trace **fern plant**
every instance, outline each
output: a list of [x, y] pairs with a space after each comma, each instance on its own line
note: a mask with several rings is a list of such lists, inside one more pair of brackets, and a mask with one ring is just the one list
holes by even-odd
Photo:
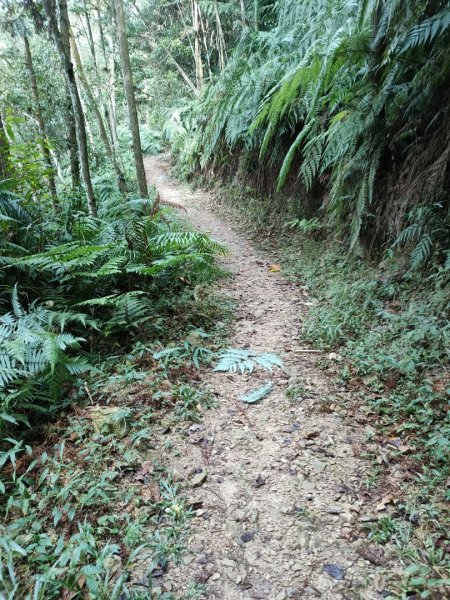
[[28, 310], [24, 309], [19, 299], [16, 286], [11, 299], [13, 310], [0, 317], [0, 430], [7, 423], [28, 423], [28, 415], [38, 412], [48, 412], [57, 408], [65, 385], [78, 376], [92, 369], [91, 365], [79, 352], [83, 338], [65, 331], [66, 326], [75, 323], [84, 327], [97, 325], [83, 314], [66, 311], [60, 312], [50, 310], [44, 306], [32, 303]]
[[[299, 186], [295, 181], [298, 177], [309, 194], [322, 189], [313, 209], [322, 211], [314, 216], [307, 206], [300, 206], [300, 217], [326, 217], [340, 236], [345, 235], [351, 248], [392, 243], [406, 226], [410, 210], [419, 205], [431, 205], [441, 197], [448, 212], [448, 136], [443, 132], [448, 130], [448, 96], [441, 91], [447, 89], [450, 72], [448, 53], [450, 14], [447, 0], [370, 0], [360, 3], [349, 0], [281, 0], [273, 4], [269, 29], [251, 34], [244, 31], [222, 73], [189, 108], [184, 107], [177, 115], [177, 126], [182, 135], [173, 137], [175, 147], [185, 148], [183, 140], [194, 129], [192, 147], [178, 157], [187, 171], [215, 168], [236, 181], [234, 168], [238, 161], [243, 174], [249, 172], [256, 181], [264, 180], [264, 194], [276, 192], [265, 172], [278, 172], [276, 189], [280, 190], [287, 184]], [[412, 260], [417, 265], [432, 248], [424, 237]]]

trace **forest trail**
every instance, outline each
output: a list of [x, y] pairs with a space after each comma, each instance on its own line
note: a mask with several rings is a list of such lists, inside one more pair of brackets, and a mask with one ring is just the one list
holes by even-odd
[[[318, 354], [303, 353], [298, 341], [305, 300], [301, 288], [286, 281], [281, 274], [270, 270], [271, 262], [256, 249], [251, 241], [208, 209], [208, 194], [193, 191], [171, 178], [168, 156], [147, 157], [145, 163], [148, 182], [156, 186], [162, 200], [174, 201], [185, 206], [188, 218], [195, 228], [210, 235], [228, 248], [230, 254], [221, 261], [233, 276], [220, 281], [220, 291], [236, 303], [234, 330], [229, 347], [276, 353], [283, 358], [284, 369], [276, 368], [272, 374], [259, 370], [250, 375], [215, 373], [211, 369], [202, 371], [202, 380], [216, 395], [216, 406], [205, 414], [202, 424], [191, 426], [183, 436], [174, 437], [173, 442], [181, 457], [171, 459], [174, 472], [192, 503], [199, 508], [191, 524], [190, 547], [192, 552], [181, 565], [170, 569], [161, 579], [161, 590], [171, 590], [179, 594], [192, 581], [206, 583], [209, 598], [224, 600], [257, 598], [275, 600], [290, 598], [337, 600], [359, 598], [370, 600], [386, 596], [384, 572], [388, 559], [381, 548], [360, 535], [358, 524], [375, 520], [375, 509], [365, 487], [371, 464], [359, 458], [366, 439], [364, 425], [346, 420], [340, 402], [343, 390], [317, 367]], [[250, 388], [255, 388], [269, 379], [274, 383], [273, 393], [256, 405], [246, 405], [238, 398]], [[197, 478], [198, 487], [192, 487], [193, 480], [200, 469], [207, 479]], [[288, 387], [297, 389], [295, 401], [286, 395]]]

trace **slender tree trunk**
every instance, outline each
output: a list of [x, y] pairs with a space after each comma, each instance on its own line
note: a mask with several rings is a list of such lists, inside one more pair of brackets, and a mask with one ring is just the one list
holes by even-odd
[[77, 136], [76, 127], [71, 100], [67, 84], [66, 82], [66, 109], [68, 133], [68, 144], [70, 165], [72, 186], [74, 189], [79, 188], [80, 184], [80, 167]]
[[220, 71], [224, 69], [226, 61], [226, 51], [225, 40], [224, 36], [221, 22], [218, 7], [217, 0], [215, 0], [215, 12], [217, 28], [218, 48]]
[[[205, 26], [201, 12], [200, 4], [198, 7], [198, 12], [201, 34], [202, 32], [202, 40], [205, 51], [207, 65], [208, 67], [208, 72], [209, 78], [212, 78], [212, 72], [210, 58], [210, 54], [207, 37], [207, 30]], [[200, 58], [201, 60], [201, 55]]]
[[53, 163], [54, 163], [57, 175], [61, 183], [64, 184], [65, 180], [63, 174], [56, 152], [51, 148], [49, 150], [50, 152]]
[[[107, 99], [103, 104], [103, 110], [106, 123], [107, 123], [111, 143], [117, 158], [118, 146], [117, 129], [115, 115], [115, 75], [114, 52], [114, 46], [112, 33], [110, 38], [111, 56], [108, 60], [106, 39], [105, 37], [99, 5], [96, 6], [97, 21], [103, 60], [103, 66], [108, 75], [107, 81], [105, 86]], [[113, 26], [114, 28], [114, 15], [112, 15]], [[113, 14], [113, 6], [112, 11]]]
[[[110, 57], [109, 64], [109, 120], [110, 128], [111, 132], [112, 142], [115, 147], [117, 151], [119, 145], [117, 129], [116, 112], [116, 69], [114, 57], [114, 53], [112, 52]], [[114, 42], [111, 35], [111, 45], [114, 50]]]
[[90, 9], [87, 4], [86, 0], [83, 0], [84, 10], [84, 15], [86, 20], [87, 32], [88, 41], [91, 52], [96, 73], [98, 73], [98, 68], [95, 47], [90, 20], [89, 15]]
[[199, 11], [198, 0], [192, 0], [191, 4], [192, 12], [192, 25], [194, 32], [194, 60], [195, 64], [196, 78], [197, 87], [200, 91], [203, 86], [204, 75], [201, 54], [200, 25]]
[[99, 33], [100, 41], [102, 52], [105, 69], [107, 67], [108, 63], [106, 49], [106, 45], [104, 32], [102, 22], [100, 7], [97, 4], [96, 8], [97, 20], [97, 25]]
[[259, 31], [259, 0], [254, 0], [254, 23], [255, 31]]
[[52, 200], [53, 207], [56, 208], [57, 202], [57, 195], [54, 174], [54, 167], [49, 147], [46, 141], [46, 129], [40, 103], [40, 97], [36, 74], [33, 63], [31, 51], [27, 35], [24, 33], [23, 37], [25, 52], [25, 60], [29, 75], [32, 92], [35, 106], [34, 111], [36, 120], [38, 127], [42, 151], [48, 170], [48, 182]]
[[108, 73], [108, 121], [112, 144], [118, 154], [119, 145], [116, 121], [116, 80], [115, 55], [116, 54], [114, 33], [115, 29], [115, 15], [114, 4], [111, 4], [111, 12], [112, 22], [111, 33], [108, 39], [109, 48], [110, 48], [109, 58], [107, 57], [105, 37], [101, 20], [101, 14], [99, 9], [97, 9], [98, 24], [102, 46], [103, 53], [105, 64], [105, 69]]
[[117, 176], [119, 190], [123, 193], [127, 192], [125, 178], [116, 159], [115, 150], [110, 143], [108, 135], [100, 109], [88, 81], [84, 71], [81, 59], [75, 39], [71, 27], [70, 29], [70, 42], [73, 56], [79, 79], [85, 92], [98, 123], [100, 137], [102, 141], [107, 156], [111, 161]]
[[148, 194], [147, 184], [144, 166], [141, 146], [139, 126], [137, 108], [135, 99], [133, 79], [130, 60], [127, 36], [125, 26], [125, 21], [123, 4], [123, 0], [115, 0], [115, 8], [119, 46], [120, 56], [125, 94], [127, 102], [132, 138], [134, 156], [137, 180], [139, 192], [142, 198], [146, 198]]
[[7, 179], [10, 175], [10, 171], [9, 160], [10, 150], [9, 141], [7, 136], [5, 132], [5, 127], [3, 122], [1, 112], [0, 115], [0, 180]]
[[67, 0], [59, 0], [59, 28], [56, 19], [56, 14], [54, 0], [43, 0], [44, 7], [49, 23], [50, 31], [53, 38], [64, 69], [66, 79], [71, 101], [74, 116], [82, 176], [86, 190], [88, 208], [91, 215], [95, 216], [97, 211], [95, 197], [91, 180], [85, 120], [70, 53], [69, 28], [69, 24], [67, 4]]

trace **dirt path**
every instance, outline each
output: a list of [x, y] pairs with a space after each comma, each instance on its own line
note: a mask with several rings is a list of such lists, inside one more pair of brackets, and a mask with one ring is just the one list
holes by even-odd
[[[302, 353], [298, 341], [302, 310], [300, 290], [284, 280], [279, 273], [269, 271], [270, 262], [258, 252], [249, 240], [203, 206], [206, 195], [192, 192], [169, 176], [169, 164], [166, 157], [146, 158], [147, 179], [158, 188], [161, 198], [185, 204], [188, 217], [195, 227], [226, 245], [231, 253], [223, 261], [234, 276], [222, 283], [224, 293], [236, 300], [237, 310], [232, 347], [274, 352], [283, 358], [285, 368], [270, 376], [274, 383], [274, 392], [258, 405], [247, 406], [238, 398], [243, 392], [269, 379], [267, 372], [256, 372], [249, 377], [208, 372], [205, 376], [218, 397], [216, 407], [208, 411], [202, 424], [191, 427], [184, 440], [175, 442], [182, 455], [173, 466], [181, 481], [188, 482], [199, 467], [207, 474], [206, 482], [188, 493], [201, 507], [192, 523], [190, 546], [193, 552], [181, 566], [170, 570], [161, 587], [180, 593], [190, 581], [205, 582], [209, 598], [228, 600], [255, 598], [278, 600], [289, 598], [318, 598], [333, 600], [360, 598], [367, 600], [385, 597], [383, 567], [373, 563], [385, 563], [382, 550], [360, 538], [355, 523], [372, 520], [365, 502], [364, 482], [370, 465], [357, 457], [364, 437], [363, 425], [349, 426], [340, 413], [338, 389], [316, 366], [317, 355]], [[289, 399], [285, 391], [295, 385], [301, 398]]]

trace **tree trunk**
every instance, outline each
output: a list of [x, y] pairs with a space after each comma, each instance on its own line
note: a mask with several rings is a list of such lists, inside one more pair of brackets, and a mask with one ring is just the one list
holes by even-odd
[[46, 129], [41, 109], [39, 89], [37, 83], [37, 79], [33, 63], [31, 51], [27, 35], [24, 32], [23, 37], [25, 52], [25, 60], [29, 75], [35, 107], [34, 108], [34, 112], [39, 132], [41, 146], [44, 159], [48, 169], [48, 182], [52, 200], [53, 207], [56, 208], [57, 202], [57, 195], [54, 174], [54, 167], [49, 147], [46, 141]]
[[97, 214], [96, 202], [91, 179], [85, 121], [80, 97], [76, 82], [74, 68], [71, 60], [69, 34], [69, 24], [67, 4], [67, 0], [59, 0], [59, 28], [56, 19], [56, 13], [54, 4], [54, 0], [43, 0], [44, 7], [49, 23], [50, 32], [53, 38], [64, 69], [66, 79], [71, 101], [76, 128], [76, 132], [81, 168], [81, 172], [86, 190], [87, 201], [89, 213], [93, 216]]
[[53, 163], [54, 163], [57, 175], [61, 183], [64, 184], [65, 180], [61, 166], [59, 162], [58, 157], [54, 149], [50, 148], [49, 149]]
[[201, 91], [203, 84], [204, 75], [201, 54], [200, 25], [200, 18], [199, 11], [198, 0], [192, 0], [191, 6], [192, 8], [192, 25], [194, 32], [194, 57], [196, 76], [196, 81], [198, 90]]
[[68, 133], [68, 144], [70, 165], [72, 186], [75, 189], [79, 188], [80, 184], [80, 168], [77, 137], [75, 121], [72, 106], [71, 99], [66, 81], [66, 109]]
[[103, 28], [101, 14], [98, 4], [96, 7], [97, 23], [102, 51], [104, 71], [108, 73], [108, 80], [105, 86], [106, 88], [107, 101], [105, 102], [103, 107], [105, 120], [108, 126], [108, 130], [112, 146], [117, 156], [118, 144], [116, 123], [115, 114], [115, 73], [113, 40], [111, 34], [111, 61], [108, 60], [105, 36]]
[[218, 49], [220, 70], [222, 71], [225, 67], [227, 55], [226, 54], [225, 38], [224, 37], [223, 30], [219, 13], [218, 8], [217, 0], [215, 0], [215, 12], [217, 27]]
[[111, 145], [101, 112], [96, 99], [93, 93], [85, 74], [76, 42], [71, 27], [70, 28], [70, 43], [75, 64], [79, 79], [89, 101], [98, 123], [100, 137], [104, 146], [107, 157], [111, 160], [112, 163], [117, 176], [119, 190], [123, 194], [127, 192], [125, 178], [116, 159], [115, 150]]
[[[202, 34], [202, 41], [205, 52], [206, 60], [208, 68], [208, 73], [210, 80], [212, 77], [212, 73], [210, 57], [210, 53], [208, 43], [207, 34], [207, 30], [205, 26], [201, 12], [200, 5], [198, 5], [198, 15], [200, 26], [200, 30]], [[201, 61], [201, 54], [200, 59]]]
[[10, 176], [9, 157], [10, 151], [9, 142], [7, 136], [5, 132], [4, 125], [1, 114], [0, 115], [0, 180], [6, 179]]
[[119, 145], [116, 117], [116, 94], [115, 90], [116, 84], [116, 70], [114, 56], [114, 39], [112, 34], [110, 39], [111, 47], [111, 53], [109, 63], [109, 119], [112, 142], [115, 147], [117, 152]]
[[142, 198], [146, 198], [148, 194], [147, 184], [144, 166], [140, 139], [140, 135], [137, 108], [135, 99], [133, 79], [130, 60], [127, 36], [125, 26], [125, 21], [123, 4], [123, 0], [115, 0], [115, 8], [120, 57], [125, 94], [127, 102], [132, 138], [134, 156], [137, 180], [139, 192]]
[[98, 73], [98, 68], [95, 47], [90, 20], [89, 15], [90, 8], [88, 6], [86, 0], [83, 0], [84, 10], [84, 14], [86, 21], [88, 42], [93, 60], [94, 66], [96, 73]]

